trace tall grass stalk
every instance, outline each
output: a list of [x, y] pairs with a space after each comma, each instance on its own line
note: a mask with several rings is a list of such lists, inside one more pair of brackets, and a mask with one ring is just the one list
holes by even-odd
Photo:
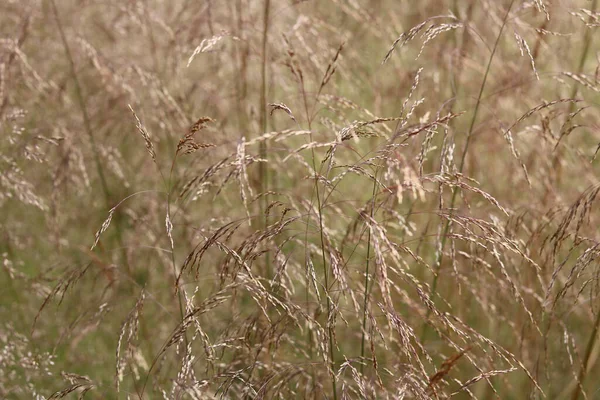
[[[582, 73], [587, 59], [593, 38], [594, 29], [586, 26], [583, 42], [583, 49], [578, 62], [576, 73], [578, 75]], [[575, 98], [578, 92], [580, 85], [576, 82], [574, 82], [570, 95], [571, 100]], [[590, 9], [592, 13], [596, 12], [598, 0], [593, 0]], [[571, 103], [569, 108], [570, 112], [573, 112], [576, 103]], [[593, 18], [591, 14], [588, 22], [593, 23]]]
[[577, 377], [577, 381], [571, 397], [572, 400], [578, 400], [582, 393], [585, 379], [588, 373], [592, 366], [590, 362], [591, 356], [596, 346], [597, 341], [600, 334], [600, 312], [597, 312], [596, 320], [593, 326], [592, 332], [590, 334], [582, 362], [581, 363], [580, 370]]
[[[326, 247], [324, 233], [325, 226], [323, 220], [323, 206], [324, 206], [319, 187], [319, 180], [322, 170], [323, 164], [321, 164], [321, 168], [317, 168], [317, 160], [314, 148], [315, 147], [311, 146], [311, 164], [314, 176], [313, 194], [311, 196], [311, 204], [312, 206], [313, 195], [316, 196], [319, 235], [321, 255], [321, 261], [323, 266], [324, 288], [324, 293], [326, 301], [327, 330], [329, 354], [329, 365], [333, 397], [334, 400], [338, 399], [337, 391], [336, 364], [334, 345], [335, 328], [332, 317], [332, 300], [330, 294], [329, 273], [326, 254]], [[303, 75], [299, 74], [300, 85], [303, 103], [308, 126], [310, 143], [314, 142], [313, 130], [312, 129], [313, 116], [310, 111]], [[323, 87], [322, 83], [315, 97], [315, 105]], [[310, 257], [310, 251], [307, 247], [308, 257]], [[306, 228], [308, 230], [308, 223]]]
[[[261, 76], [259, 114], [259, 121], [260, 129], [259, 136], [266, 133], [268, 125], [267, 114], [267, 92], [268, 88], [267, 69], [267, 55], [270, 20], [269, 19], [271, 4], [270, 0], [264, 0], [262, 12], [263, 22], [262, 28], [260, 70]], [[268, 153], [268, 146], [266, 141], [261, 141], [259, 145], [259, 154], [261, 161], [259, 165], [259, 197], [261, 195], [258, 219], [258, 228], [265, 230], [268, 226], [268, 218], [267, 211], [269, 203], [269, 198], [268, 194], [269, 188]], [[271, 261], [268, 250], [265, 254], [265, 262], [263, 276], [270, 282], [272, 278]], [[248, 381], [252, 377], [256, 370], [258, 359], [263, 349], [262, 348], [256, 351], [255, 359], [248, 373]], [[269, 323], [261, 319], [261, 323]], [[251, 398], [249, 394], [244, 398]]]
[[[307, 269], [310, 255], [310, 250], [308, 244], [308, 229], [310, 225], [309, 221], [311, 217], [314, 198], [316, 195], [317, 207], [318, 225], [321, 256], [321, 260], [323, 267], [323, 281], [324, 293], [326, 301], [327, 331], [329, 355], [329, 363], [328, 367], [331, 381], [333, 396], [334, 400], [338, 398], [337, 392], [336, 363], [334, 344], [335, 330], [335, 326], [332, 317], [332, 300], [330, 294], [329, 272], [327, 263], [325, 238], [324, 233], [325, 226], [323, 220], [323, 207], [327, 199], [325, 195], [322, 199], [319, 187], [319, 178], [322, 172], [324, 163], [317, 169], [317, 158], [315, 152], [314, 146], [310, 146], [311, 153], [310, 159], [314, 181], [310, 204], [311, 208], [307, 216], [305, 236], [305, 264]], [[312, 109], [310, 107], [304, 80], [304, 76], [301, 72], [297, 74], [297, 77], [301, 92], [303, 106], [308, 127], [310, 143], [314, 143], [313, 128], [313, 120], [316, 115], [314, 109], [318, 103], [319, 97], [328, 80], [327, 76], [340, 53], [343, 47], [343, 43], [338, 49], [333, 61], [329, 65], [317, 92], [316, 92]], [[309, 277], [310, 271], [306, 270], [306, 275], [307, 279], [306, 284], [306, 291], [305, 293], [308, 306], [309, 292]], [[309, 347], [311, 359], [313, 348], [310, 333], [308, 339], [310, 343]]]
[[[585, 378], [590, 367], [591, 369], [590, 360], [591, 356], [598, 340], [600, 325], [600, 312], [598, 312], [593, 328], [588, 339], [588, 343], [586, 347], [584, 358], [582, 362], [578, 376], [578, 381], [572, 395], [572, 400], [577, 400], [581, 393]], [[584, 46], [578, 65], [577, 74], [581, 74], [583, 70], [589, 51], [593, 37], [592, 33], [594, 29], [587, 27], [584, 38]], [[574, 84], [571, 93], [571, 98], [574, 99], [578, 91], [579, 85]], [[598, 0], [593, 0], [593, 2], [590, 9], [592, 13], [596, 12]], [[570, 112], [573, 112], [576, 103], [571, 103], [570, 108]], [[591, 23], [593, 20], [592, 16], [589, 19]]]
[[[314, 189], [316, 194], [318, 214], [320, 245], [322, 259], [324, 278], [324, 288], [327, 310], [327, 323], [328, 341], [330, 364], [330, 371], [333, 394], [333, 399], [337, 400], [337, 382], [335, 370], [336, 365], [334, 347], [335, 326], [333, 326], [333, 321], [331, 317], [333, 312], [331, 303], [328, 266], [326, 260], [326, 254], [324, 232], [325, 227], [323, 221], [323, 208], [319, 188], [319, 172], [316, 166], [316, 156], [313, 147], [311, 151], [312, 164], [314, 172]], [[311, 143], [312, 141], [312, 130], [311, 132]]]
[[[263, 23], [261, 51], [261, 76], [260, 99], [260, 117], [259, 121], [261, 130], [260, 134], [266, 133], [268, 128], [267, 107], [267, 95], [268, 87], [267, 66], [268, 50], [269, 20], [271, 4], [271, 0], [265, 0], [263, 10]], [[262, 160], [259, 165], [259, 170], [261, 205], [260, 208], [263, 228], [267, 227], [269, 223], [269, 219], [266, 212], [269, 205], [270, 175], [268, 167], [268, 145], [267, 141], [260, 141], [259, 154]], [[271, 260], [268, 251], [265, 256], [265, 276], [269, 281], [273, 276], [271, 264]]]
[[[479, 91], [474, 110], [466, 136], [465, 142], [459, 164], [459, 173], [463, 174], [467, 154], [481, 103], [483, 92], [485, 88], [492, 63], [509, 16], [514, 0], [511, 0], [503, 19], [501, 27], [491, 52]], [[434, 301], [436, 297], [440, 270], [443, 259], [443, 254], [445, 246], [450, 229], [451, 220], [449, 217], [444, 225], [441, 238], [441, 243], [435, 264], [435, 269], [430, 291], [430, 296]], [[458, 193], [458, 187], [453, 187], [450, 204], [448, 209], [450, 213], [454, 213], [454, 209]], [[425, 322], [424, 329], [421, 338], [423, 341], [427, 333], [427, 322]], [[427, 320], [432, 310], [428, 310], [426, 319]]]
[[370, 280], [370, 269], [371, 247], [372, 224], [374, 219], [375, 209], [375, 201], [377, 189], [377, 180], [378, 168], [377, 166], [374, 174], [371, 198], [371, 203], [369, 215], [368, 227], [367, 246], [365, 274], [364, 283], [362, 324], [361, 343], [360, 358], [361, 356], [360, 372], [361, 376], [364, 376], [364, 368], [365, 364], [364, 360], [365, 352], [366, 332], [367, 320], [367, 312], [370, 294], [369, 288]]

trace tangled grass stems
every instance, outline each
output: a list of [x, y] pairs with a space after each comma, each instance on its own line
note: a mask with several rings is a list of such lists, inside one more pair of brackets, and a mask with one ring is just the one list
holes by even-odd
[[[402, 398], [420, 400], [444, 398], [571, 398], [594, 397], [598, 368], [599, 224], [597, 168], [588, 158], [596, 147], [598, 73], [577, 68], [584, 52], [589, 67], [598, 15], [586, 0], [556, 6], [540, 0], [522, 3], [508, 1], [450, 2], [451, 12], [428, 0], [404, 13], [394, 0], [374, 0], [276, 3], [263, 0], [237, 0], [233, 2], [137, 1], [84, 4], [48, 2], [45, 8], [27, 0], [0, 3], [0, 210], [5, 218], [0, 229], [0, 282], [7, 288], [0, 296], [0, 397], [12, 398], [182, 398], [199, 399]], [[378, 67], [378, 54], [385, 54], [385, 67]], [[109, 193], [104, 193], [98, 163]], [[129, 269], [120, 258], [125, 248]], [[140, 195], [153, 187], [158, 195]], [[578, 99], [568, 98], [575, 85]]]

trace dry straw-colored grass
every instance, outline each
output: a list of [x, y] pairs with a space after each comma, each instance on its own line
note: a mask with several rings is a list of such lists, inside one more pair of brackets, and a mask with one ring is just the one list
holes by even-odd
[[143, 1], [11, 0], [0, 2], [0, 278], [0, 399], [177, 399], [445, 399], [599, 399], [600, 255], [598, 180], [600, 62], [597, 0], [474, 1], [316, 0]]

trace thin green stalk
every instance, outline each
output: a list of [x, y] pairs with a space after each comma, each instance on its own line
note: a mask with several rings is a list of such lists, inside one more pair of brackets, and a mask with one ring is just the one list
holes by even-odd
[[[310, 254], [308, 243], [308, 231], [310, 223], [311, 213], [309, 212], [306, 216], [306, 226], [304, 234], [305, 252], [305, 265], [306, 269], [305, 274], [305, 301], [307, 313], [309, 309], [310, 299], [310, 292], [311, 280], [310, 276], [312, 272], [308, 270], [309, 266], [309, 262]], [[314, 350], [313, 348], [312, 331], [309, 329], [307, 329], [307, 337], [309, 352], [309, 360], [313, 361], [313, 354]], [[313, 391], [316, 386], [316, 378], [315, 374], [314, 369], [311, 369], [311, 373], [313, 386]], [[314, 192], [311, 195], [310, 204], [312, 204]]]
[[[103, 169], [99, 155], [99, 150], [93, 132], [89, 115], [87, 109], [83, 91], [79, 81], [73, 57], [59, 15], [55, 0], [50, 0], [52, 11], [56, 22], [69, 64], [75, 88], [77, 99], [82, 115], [85, 130], [93, 149], [95, 163], [105, 200], [105, 205], [107, 209], [111, 209], [111, 195]], [[121, 249], [121, 253], [122, 261], [127, 270], [129, 270], [129, 266], [127, 258], [126, 249], [123, 243], [121, 224], [121, 218], [118, 217], [114, 219], [117, 226], [116, 232], [117, 240]]]
[[[369, 226], [367, 242], [366, 269], [365, 274], [364, 289], [363, 315], [361, 341], [361, 359], [364, 359], [365, 347], [365, 339], [367, 315], [367, 309], [369, 297], [369, 291], [368, 289], [370, 281], [370, 264], [371, 242], [372, 229], [371, 226], [371, 221], [369, 221]], [[373, 220], [374, 218], [377, 176], [378, 169], [376, 169], [374, 176], [372, 192], [370, 219]], [[361, 377], [364, 373], [364, 363], [360, 363], [360, 371]]]
[[[324, 287], [327, 309], [327, 315], [329, 351], [332, 386], [334, 400], [338, 400], [337, 391], [337, 385], [335, 371], [335, 355], [333, 341], [335, 327], [329, 325], [332, 309], [331, 301], [329, 293], [329, 275], [326, 261], [324, 232], [323, 223], [323, 205], [319, 189], [319, 177], [322, 169], [317, 170], [314, 147], [311, 147], [311, 158], [314, 177], [314, 191], [311, 195], [311, 204], [312, 206], [313, 195], [316, 195], [318, 212], [320, 240], [324, 277]], [[305, 113], [310, 134], [310, 141], [313, 142], [312, 125], [312, 118], [308, 103], [307, 94], [304, 85], [304, 81], [302, 75], [300, 75], [299, 82], [301, 89]], [[308, 300], [308, 280], [307, 282], [307, 302]], [[323, 87], [322, 84], [319, 93]], [[308, 220], [307, 222], [307, 231], [308, 229]], [[308, 214], [307, 220], [310, 216]]]
[[[585, 32], [583, 41], [584, 45], [583, 50], [580, 56], [576, 73], [578, 75], [582, 73], [590, 49], [593, 36], [592, 34], [593, 30], [589, 28]], [[557, 147], [563, 137], [559, 137], [553, 159], [553, 167], [556, 171], [560, 171], [561, 167], [560, 159], [561, 161], [563, 158], [563, 150]], [[577, 95], [579, 88], [578, 82], [574, 82], [570, 95], [570, 99], [574, 99]], [[593, 0], [590, 10], [593, 14], [597, 8], [597, 0]], [[576, 104], [572, 102], [569, 106], [569, 114], [574, 112]], [[557, 184], [561, 184], [561, 174], [557, 174]], [[591, 15], [588, 20], [589, 22], [593, 22], [593, 18]]]
[[[584, 38], [584, 47], [578, 63], [577, 74], [581, 74], [583, 70], [591, 45], [592, 39], [592, 34], [593, 30], [588, 28], [585, 33]], [[575, 82], [572, 89], [570, 98], [574, 99], [577, 94], [579, 87], [579, 83]], [[597, 0], [593, 0], [593, 2], [590, 10], [593, 14], [597, 7]], [[573, 112], [574, 106], [575, 108], [575, 103], [570, 103], [570, 112]], [[592, 21], [592, 17], [590, 16], [589, 20]]]
[[584, 381], [590, 366], [589, 362], [599, 336], [598, 334], [600, 329], [600, 312], [598, 312], [594, 325], [592, 332], [589, 338], [584, 357], [578, 376], [578, 380], [573, 392], [572, 396], [572, 400], [578, 400], [580, 394], [582, 393]]
[[322, 263], [323, 263], [324, 279], [325, 293], [327, 308], [327, 312], [328, 338], [330, 354], [330, 361], [331, 375], [333, 390], [333, 396], [334, 400], [337, 400], [337, 394], [335, 368], [335, 361], [333, 343], [334, 327], [329, 324], [331, 313], [331, 302], [329, 292], [329, 282], [328, 271], [325, 252], [325, 243], [323, 229], [323, 216], [321, 200], [319, 189], [318, 180], [319, 176], [317, 172], [314, 148], [311, 148], [313, 169], [315, 174], [315, 189], [317, 200], [319, 223], [319, 227], [321, 247]]
[[78, 77], [74, 61], [58, 12], [56, 5], [54, 0], [50, 0], [51, 7], [54, 15], [69, 64], [75, 88], [78, 104], [81, 110], [85, 130], [88, 136], [94, 152], [94, 158], [98, 174], [100, 179], [103, 192], [105, 196], [107, 208], [110, 208], [110, 194], [105, 176], [99, 157], [99, 152], [91, 126], [90, 120], [82, 90]]
[[[329, 277], [325, 252], [325, 241], [324, 236], [322, 202], [320, 195], [318, 180], [319, 180], [320, 170], [317, 171], [314, 147], [311, 147], [311, 156], [313, 171], [315, 175], [314, 180], [314, 185], [317, 202], [319, 222], [319, 227], [322, 261], [323, 265], [325, 293], [327, 309], [328, 338], [329, 346], [330, 360], [331, 376], [334, 400], [337, 400], [337, 385], [335, 371], [335, 357], [333, 343], [334, 327], [329, 325], [331, 314], [331, 301], [329, 293]], [[312, 131], [312, 120], [309, 113], [309, 108], [303, 81], [301, 80], [303, 98], [310, 136], [310, 141], [313, 142]]]
[[[264, 0], [263, 17], [262, 45], [261, 64], [261, 85], [260, 89], [259, 122], [261, 130], [259, 135], [266, 132], [268, 126], [267, 115], [267, 50], [269, 26], [270, 4], [270, 0]], [[258, 225], [259, 229], [266, 229], [268, 225], [268, 217], [266, 213], [269, 199], [267, 193], [269, 189], [269, 175], [266, 163], [268, 153], [268, 149], [266, 141], [261, 141], [259, 147], [259, 156], [263, 161], [259, 163], [259, 188], [261, 199], [260, 204], [259, 221]], [[272, 278], [271, 264], [268, 252], [265, 255], [265, 270], [263, 275], [269, 282]], [[247, 380], [249, 383], [255, 371], [259, 356], [263, 348], [259, 348], [255, 356], [255, 360], [250, 369]], [[250, 398], [248, 394], [245, 398]]]
[[[472, 118], [469, 127], [459, 166], [459, 173], [463, 173], [467, 154], [482, 98], [483, 93], [495, 54], [514, 1], [512, 0], [507, 10], [487, 64], [486, 70], [480, 88]], [[435, 274], [432, 282], [430, 294], [431, 299], [434, 300], [437, 294], [437, 285], [443, 257], [443, 253], [450, 227], [451, 218], [447, 218], [441, 237], [441, 244], [435, 265]], [[449, 207], [449, 212], [452, 213], [455, 206], [458, 190], [456, 186], [452, 191], [452, 195]], [[427, 325], [425, 325], [421, 339], [424, 339], [427, 331]], [[428, 308], [427, 319], [431, 313]]]
[[[261, 79], [260, 102], [260, 121], [261, 133], [265, 133], [268, 127], [267, 110], [267, 51], [269, 24], [270, 4], [270, 0], [265, 0], [263, 12], [262, 58], [261, 61]], [[268, 216], [265, 214], [269, 204], [269, 198], [267, 194], [269, 187], [269, 172], [265, 161], [259, 164], [259, 173], [261, 197], [261, 205], [260, 207], [261, 215], [264, 215], [264, 227], [268, 227]], [[261, 141], [259, 150], [260, 158], [267, 161], [268, 149], [266, 141]], [[267, 252], [266, 259], [266, 267], [265, 276], [269, 281], [272, 277], [270, 259]]]
[[[176, 291], [178, 300], [178, 304], [180, 315], [182, 325], [185, 318], [185, 313], [182, 295], [179, 285], [178, 273], [176, 265], [175, 252], [174, 248], [175, 247], [171, 246], [171, 260], [173, 273], [174, 277], [173, 277], [176, 287]], [[167, 215], [170, 221], [171, 219], [171, 181], [171, 177], [170, 175], [167, 191]], [[187, 335], [187, 331], [185, 331], [184, 336], [186, 348], [187, 349], [188, 340]], [[174, 159], [173, 165], [175, 161]]]
[[[588, 343], [585, 354], [578, 377], [578, 381], [572, 396], [572, 400], [577, 400], [583, 388], [583, 382], [588, 371], [588, 366], [590, 358], [598, 338], [598, 333], [600, 326], [600, 313], [598, 313], [592, 332], [588, 340]], [[591, 29], [587, 29], [584, 38], [584, 48], [579, 61], [577, 73], [582, 73], [591, 45], [592, 38]], [[571, 99], [576, 97], [578, 90], [578, 84], [576, 83], [573, 87], [571, 94]], [[595, 12], [597, 5], [597, 0], [594, 0], [591, 7], [591, 11]], [[570, 108], [570, 112], [572, 112], [574, 107], [574, 103], [571, 103]]]

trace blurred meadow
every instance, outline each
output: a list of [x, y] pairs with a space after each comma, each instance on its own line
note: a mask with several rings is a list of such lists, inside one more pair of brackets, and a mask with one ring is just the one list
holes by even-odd
[[596, 0], [101, 0], [1, 0], [0, 17], [0, 399], [600, 399], [600, 217], [598, 195], [600, 191], [600, 14]]

